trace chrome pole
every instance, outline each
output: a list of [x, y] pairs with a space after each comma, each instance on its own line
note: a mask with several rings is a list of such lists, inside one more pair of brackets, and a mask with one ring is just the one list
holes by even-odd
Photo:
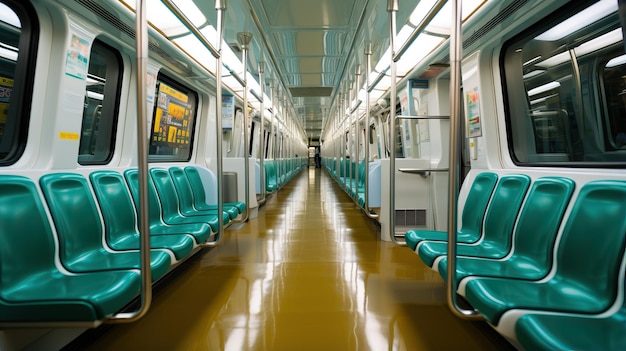
[[137, 49], [136, 53], [137, 73], [137, 118], [138, 157], [139, 213], [140, 257], [141, 284], [140, 297], [140, 306], [137, 311], [129, 313], [120, 313], [108, 318], [106, 323], [127, 323], [137, 321], [147, 313], [150, 307], [152, 298], [152, 283], [149, 216], [148, 181], [149, 174], [148, 165], [148, 145], [149, 139], [147, 129], [147, 83], [148, 41], [147, 10], [147, 1], [138, 0], [136, 10], [136, 41]]
[[370, 140], [371, 136], [370, 127], [370, 92], [369, 88], [370, 84], [370, 73], [371, 69], [372, 43], [368, 42], [365, 48], [366, 63], [365, 76], [366, 83], [365, 96], [366, 101], [365, 102], [366, 107], [365, 114], [365, 125], [366, 131], [365, 142], [365, 177], [364, 182], [365, 186], [364, 193], [364, 207], [366, 215], [371, 218], [376, 219], [380, 216], [370, 213], [369, 200], [369, 168], [370, 146]]
[[448, 202], [448, 235], [447, 256], [448, 268], [447, 277], [448, 283], [446, 287], [448, 306], [455, 316], [465, 319], [480, 320], [484, 318], [476, 310], [465, 310], [458, 306], [456, 298], [457, 283], [456, 279], [457, 219], [457, 207], [459, 183], [459, 172], [458, 168], [459, 150], [461, 105], [460, 104], [461, 68], [462, 48], [461, 13], [461, 0], [450, 0], [452, 11], [452, 25], [450, 39], [450, 103], [451, 107], [450, 116], [450, 146]]
[[247, 79], [248, 75], [247, 66], [247, 58], [250, 42], [252, 38], [252, 34], [248, 32], [241, 32], [237, 34], [237, 38], [242, 50], [243, 68], [244, 70], [243, 75], [244, 87], [243, 96], [243, 123], [244, 145], [244, 176], [245, 180], [244, 185], [244, 193], [245, 191], [244, 201], [246, 208], [244, 218], [236, 222], [244, 222], [248, 220], [250, 211], [249, 206], [250, 203], [249, 198], [249, 182], [250, 184], [249, 175], [250, 175], [249, 168], [249, 158], [250, 154], [249, 137], [249, 132], [252, 130], [249, 128], [248, 95]]
[[397, 70], [396, 63], [393, 59], [395, 52], [396, 28], [396, 14], [398, 10], [398, 0], [388, 0], [388, 4], [387, 11], [389, 12], [390, 20], [390, 69], [391, 73], [390, 96], [389, 131], [389, 142], [390, 146], [389, 165], [389, 210], [388, 214], [389, 228], [389, 233], [391, 241], [398, 245], [406, 246], [406, 243], [396, 239], [395, 232], [395, 162], [396, 144], [395, 140], [396, 126], [396, 99], [397, 91], [396, 82]]
[[222, 44], [224, 25], [223, 17], [226, 10], [226, 0], [215, 0], [215, 7], [217, 14], [217, 31], [216, 35], [218, 56], [216, 62], [216, 125], [217, 143], [216, 147], [217, 175], [217, 202], [218, 210], [219, 230], [214, 241], [201, 244], [200, 246], [207, 247], [213, 247], [218, 245], [224, 233], [223, 212], [223, 172], [223, 147], [222, 142], [223, 138], [222, 119], [222, 106], [221, 102], [222, 96]]
[[[356, 168], [354, 192], [355, 194], [354, 199], [357, 206], [360, 206], [358, 201], [359, 185], [360, 151], [360, 120], [359, 109], [357, 108], [352, 112], [355, 116], [355, 130], [356, 138], [355, 136], [356, 148], [355, 152], [356, 156]], [[361, 65], [357, 65], [355, 73], [355, 79], [356, 83], [355, 90], [355, 98], [358, 97], [358, 93], [360, 88], [361, 80]]]
[[266, 197], [266, 191], [264, 163], [265, 159], [265, 125], [265, 108], [264, 104], [265, 84], [264, 78], [265, 66], [265, 62], [259, 62], [258, 65], [260, 89], [260, 109], [261, 113], [260, 120], [261, 125], [260, 132], [260, 146], [261, 150], [260, 161], [260, 173], [261, 193], [262, 197], [260, 200], [260, 204], [264, 204]]

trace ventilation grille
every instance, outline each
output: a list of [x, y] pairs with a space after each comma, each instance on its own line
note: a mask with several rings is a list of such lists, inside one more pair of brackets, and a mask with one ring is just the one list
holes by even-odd
[[469, 47], [474, 43], [502, 22], [507, 19], [510, 15], [514, 13], [528, 2], [528, 0], [517, 0], [499, 12], [497, 16], [493, 18], [467, 38], [463, 41], [463, 48], [465, 49]]
[[395, 221], [396, 226], [403, 227], [426, 227], [426, 210], [422, 209], [407, 209], [405, 210], [396, 210]]
[[[468, 48], [501, 23], [523, 6], [527, 4], [529, 0], [517, 0], [499, 12], [497, 16], [493, 18], [480, 28], [475, 31], [468, 37], [463, 41], [463, 48], [464, 50]], [[448, 54], [440, 60], [437, 64], [449, 64], [450, 58]]]

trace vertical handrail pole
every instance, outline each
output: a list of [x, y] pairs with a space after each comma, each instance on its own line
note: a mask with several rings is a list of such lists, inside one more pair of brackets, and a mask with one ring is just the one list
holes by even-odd
[[276, 157], [274, 157], [274, 149], [276, 146], [276, 138], [274, 138], [274, 121], [275, 121], [274, 117], [278, 111], [276, 105], [276, 101], [274, 101], [276, 97], [276, 87], [274, 81], [274, 79], [270, 79], [270, 92], [272, 103], [272, 119], [270, 127], [270, 139], [267, 143], [272, 145], [272, 151], [270, 155], [275, 165], [276, 161]]
[[249, 174], [250, 176], [249, 167], [249, 157], [250, 153], [249, 136], [249, 132], [252, 130], [249, 128], [248, 95], [248, 87], [247, 80], [248, 74], [247, 65], [247, 58], [250, 42], [252, 38], [252, 34], [248, 32], [242, 32], [237, 34], [238, 41], [242, 49], [243, 69], [244, 70], [243, 75], [244, 87], [243, 96], [243, 122], [244, 144], [244, 193], [245, 191], [244, 201], [246, 208], [244, 218], [236, 222], [244, 222], [248, 220], [250, 211], [249, 206], [250, 203], [249, 198]]
[[147, 107], [146, 93], [147, 89], [148, 38], [147, 15], [147, 1], [138, 0], [136, 8], [136, 41], [137, 49], [136, 53], [137, 69], [137, 125], [138, 147], [138, 174], [139, 196], [139, 219], [141, 288], [140, 293], [140, 306], [137, 311], [130, 313], [120, 313], [108, 318], [107, 323], [124, 323], [133, 322], [141, 318], [148, 312], [152, 298], [152, 283], [149, 215], [148, 186], [148, 160]]
[[260, 134], [261, 134], [260, 141], [261, 154], [260, 157], [260, 174], [261, 192], [262, 196], [260, 200], [261, 203], [264, 203], [266, 198], [266, 191], [264, 163], [265, 159], [265, 117], [265, 104], [264, 106], [265, 86], [264, 76], [265, 68], [265, 62], [261, 61], [258, 65], [260, 88], [260, 109], [261, 113], [260, 120], [261, 125]]
[[216, 149], [217, 155], [216, 159], [217, 163], [217, 198], [219, 227], [219, 231], [215, 240], [212, 246], [215, 246], [221, 239], [224, 233], [223, 212], [223, 158], [222, 141], [223, 137], [222, 120], [222, 66], [223, 62], [222, 53], [222, 45], [224, 25], [223, 17], [226, 10], [226, 0], [215, 0], [215, 7], [217, 14], [217, 31], [216, 35], [217, 43], [217, 49], [219, 56], [216, 61], [216, 124], [217, 142]]
[[457, 240], [456, 236], [457, 226], [457, 207], [459, 183], [459, 173], [458, 166], [460, 139], [461, 98], [460, 94], [461, 78], [462, 38], [461, 15], [461, 0], [450, 0], [452, 15], [452, 26], [450, 36], [450, 104], [451, 108], [450, 115], [450, 144], [449, 173], [448, 204], [448, 234], [447, 257], [448, 267], [446, 291], [448, 307], [458, 317], [465, 319], [482, 319], [481, 315], [475, 310], [465, 310], [458, 306], [456, 298], [457, 283], [456, 276], [456, 264]]
[[[359, 205], [358, 196], [359, 184], [360, 176], [359, 178], [360, 158], [360, 121], [359, 110], [357, 107], [354, 112], [355, 116], [355, 127], [356, 139], [355, 137], [356, 145], [356, 165], [355, 188], [355, 193], [354, 200], [358, 207]], [[358, 97], [358, 93], [360, 88], [361, 80], [361, 65], [357, 65], [355, 76], [356, 83], [355, 90], [355, 97], [359, 98]]]
[[406, 246], [405, 242], [398, 241], [395, 236], [395, 159], [396, 147], [395, 143], [396, 123], [396, 99], [397, 91], [396, 82], [397, 72], [396, 62], [392, 59], [395, 55], [396, 25], [396, 14], [398, 10], [398, 0], [388, 0], [387, 12], [389, 12], [390, 24], [390, 68], [391, 74], [390, 97], [389, 130], [390, 155], [389, 156], [389, 181], [390, 185], [389, 194], [389, 234], [392, 242], [398, 245]]
[[365, 128], [366, 132], [364, 144], [365, 144], [365, 174], [364, 182], [365, 186], [364, 193], [364, 209], [367, 216], [376, 219], [380, 216], [371, 213], [369, 205], [369, 180], [370, 146], [370, 139], [372, 138], [370, 130], [370, 112], [371, 114], [370, 105], [370, 93], [369, 89], [370, 83], [371, 60], [372, 52], [372, 43], [368, 42], [365, 47], [366, 64], [365, 73], [365, 79], [366, 83], [365, 88], [365, 103], [366, 107], [365, 112]]

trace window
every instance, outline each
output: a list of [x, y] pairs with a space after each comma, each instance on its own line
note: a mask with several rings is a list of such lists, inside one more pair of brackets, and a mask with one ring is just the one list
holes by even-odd
[[35, 60], [35, 49], [38, 38], [38, 24], [32, 10], [21, 2], [13, 1], [0, 1], [0, 165], [10, 165], [17, 161], [25, 149], [30, 112], [33, 84]]
[[188, 161], [191, 157], [192, 145], [197, 109], [197, 97], [196, 93], [167, 77], [160, 74], [157, 80], [155, 96], [155, 101], [150, 142], [149, 161]]
[[98, 164], [106, 164], [111, 159], [114, 149], [121, 83], [122, 61], [118, 51], [100, 41], [96, 40], [93, 44], [90, 55], [82, 125], [81, 132], [78, 161], [81, 165]]
[[511, 155], [517, 164], [553, 166], [623, 167], [626, 163], [626, 109], [624, 96], [625, 91], [626, 61], [621, 59], [624, 54], [623, 36], [615, 0], [602, 0], [597, 2], [579, 2], [575, 6], [569, 5], [544, 21], [506, 44], [502, 57], [506, 95], [507, 125]]

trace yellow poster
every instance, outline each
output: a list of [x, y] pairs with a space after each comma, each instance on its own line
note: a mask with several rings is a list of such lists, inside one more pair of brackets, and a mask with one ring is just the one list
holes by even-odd
[[168, 142], [176, 142], [177, 128], [172, 126], [169, 127], [168, 136]]

